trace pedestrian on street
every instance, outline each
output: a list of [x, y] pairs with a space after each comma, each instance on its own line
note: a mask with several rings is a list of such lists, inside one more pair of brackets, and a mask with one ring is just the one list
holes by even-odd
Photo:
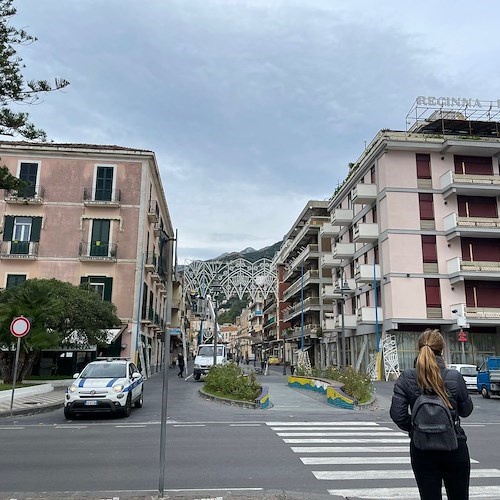
[[[409, 433], [411, 464], [422, 500], [440, 500], [443, 480], [449, 500], [467, 500], [469, 496], [470, 461], [466, 435], [460, 424], [460, 417], [467, 417], [473, 412], [473, 404], [462, 376], [457, 370], [448, 370], [442, 357], [444, 346], [444, 338], [437, 329], [426, 329], [418, 339], [418, 355], [414, 368], [405, 370], [395, 383], [390, 412], [391, 417], [398, 427]], [[440, 439], [438, 434], [431, 435], [427, 445], [423, 446], [421, 442], [415, 442], [414, 436], [422, 432], [421, 428], [414, 426], [411, 413], [417, 399], [422, 394], [439, 397], [443, 404], [442, 408], [448, 408], [454, 423], [454, 429], [458, 443], [458, 448], [445, 451], [432, 449], [432, 440]]]
[[185, 366], [184, 358], [182, 353], [179, 353], [178, 356], [178, 366], [179, 370], [178, 377], [183, 377], [183, 374]]

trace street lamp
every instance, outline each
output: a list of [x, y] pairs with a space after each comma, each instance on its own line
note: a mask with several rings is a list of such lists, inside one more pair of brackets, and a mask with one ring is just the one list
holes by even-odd
[[216, 366], [217, 362], [217, 345], [218, 336], [217, 313], [217, 294], [221, 292], [222, 288], [219, 281], [217, 277], [215, 277], [210, 287], [213, 295], [214, 322], [213, 345], [213, 366]]
[[351, 291], [349, 284], [345, 281], [341, 281], [341, 287], [336, 286], [335, 290], [335, 294], [340, 294], [340, 299], [336, 299], [340, 302], [341, 310], [341, 366], [345, 371], [347, 364], [346, 348], [345, 327], [344, 307], [345, 305], [345, 294]]

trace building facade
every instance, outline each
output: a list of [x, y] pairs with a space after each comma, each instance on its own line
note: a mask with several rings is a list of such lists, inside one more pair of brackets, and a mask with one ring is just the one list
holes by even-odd
[[[109, 345], [104, 354], [131, 357], [146, 375], [157, 369], [162, 360], [164, 331], [168, 320], [174, 327], [180, 319], [180, 282], [172, 276], [174, 232], [154, 152], [123, 147], [75, 144], [41, 144], [18, 142], [0, 142], [0, 154], [2, 161], [13, 175], [29, 182], [29, 187], [16, 191], [5, 191], [0, 200], [0, 214], [2, 222], [2, 240], [0, 254], [0, 278], [3, 287], [9, 287], [31, 278], [53, 278], [76, 285], [85, 284], [105, 299], [115, 303], [122, 327], [110, 333]], [[73, 358], [65, 362], [66, 369], [71, 369], [99, 354], [95, 346], [68, 346], [65, 353], [44, 353], [43, 370], [45, 375], [51, 362], [50, 371], [54, 372], [62, 357]]]

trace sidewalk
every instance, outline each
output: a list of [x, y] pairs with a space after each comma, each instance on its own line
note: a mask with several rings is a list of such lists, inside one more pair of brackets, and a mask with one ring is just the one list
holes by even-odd
[[66, 390], [66, 386], [62, 387], [55, 387], [51, 392], [40, 392], [27, 395], [24, 395], [16, 390], [14, 393], [14, 401], [12, 413], [10, 409], [11, 401], [10, 390], [9, 397], [0, 397], [0, 419], [7, 417], [18, 415], [27, 415], [51, 411], [55, 409], [62, 408], [64, 403], [64, 397]]

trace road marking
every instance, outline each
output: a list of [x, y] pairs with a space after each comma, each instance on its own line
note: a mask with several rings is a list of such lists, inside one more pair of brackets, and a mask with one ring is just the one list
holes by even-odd
[[[358, 427], [340, 427], [337, 429], [331, 427], [327, 427], [323, 426], [324, 427], [308, 427], [307, 430], [310, 431], [339, 430], [337, 431], [362, 431], [366, 430], [373, 431], [394, 431], [394, 429], [387, 427], [372, 427], [365, 429], [361, 429]], [[278, 432], [281, 431], [305, 431], [304, 427], [271, 427], [271, 429]]]
[[366, 447], [352, 447], [348, 446], [346, 447], [291, 447], [291, 450], [296, 453], [379, 453], [409, 453], [409, 446]]
[[193, 375], [194, 374], [191, 374], [187, 376], [184, 380], [186, 381], [190, 379]]
[[197, 488], [175, 489], [165, 489], [164, 492], [206, 492], [229, 491], [263, 491], [264, 488], [256, 487], [251, 487], [247, 488]]
[[55, 428], [58, 429], [85, 429], [89, 427], [81, 425], [81, 426], [76, 425], [64, 424], [62, 425], [56, 425]]
[[[369, 480], [392, 479], [409, 479], [414, 478], [413, 470], [409, 469], [405, 470], [396, 470], [392, 469], [384, 470], [358, 470], [328, 471], [312, 471], [313, 475], [319, 480]], [[500, 470], [496, 469], [471, 469], [471, 478], [489, 478], [500, 477]]]
[[205, 427], [205, 424], [175, 424], [172, 426], [177, 427]]
[[0, 427], [0, 430], [22, 430], [25, 428], [23, 427], [11, 426], [13, 427]]
[[[335, 496], [348, 497], [377, 500], [401, 499], [410, 500], [419, 500], [420, 496], [417, 487], [398, 487], [396, 488], [380, 488], [358, 489], [329, 489], [328, 493]], [[471, 486], [469, 489], [470, 498], [492, 498], [496, 499], [500, 498], [500, 487], [496, 486]], [[444, 487], [441, 494], [446, 495]]]
[[146, 426], [147, 425], [135, 424], [126, 425], [128, 424], [123, 424], [121, 425], [117, 425], [114, 427], [119, 428], [145, 428]]
[[[300, 460], [306, 465], [328, 465], [367, 464], [411, 464], [410, 456], [406, 455], [407, 456], [380, 456], [372, 457], [374, 456], [358, 457], [354, 456], [344, 457], [300, 457]], [[471, 463], [475, 464], [480, 463], [476, 460], [470, 459]]]
[[[276, 426], [329, 426], [327, 427], [334, 426], [338, 426], [342, 427], [347, 426], [353, 426], [353, 422], [319, 422], [316, 421], [312, 422], [266, 422], [267, 425], [271, 427]], [[372, 422], [360, 422], [355, 425], [363, 427], [366, 426], [375, 427], [379, 424]]]
[[364, 428], [358, 432], [294, 432], [290, 433], [286, 432], [281, 432], [277, 433], [278, 436], [283, 437], [299, 437], [303, 436], [320, 437], [331, 437], [354, 436], [362, 437], [367, 436], [407, 436], [407, 433], [393, 431], [387, 432], [382, 431], [380, 432], [364, 432]]
[[288, 439], [283, 439], [283, 441], [288, 444], [332, 444], [355, 443], [382, 443], [386, 444], [393, 443], [409, 443], [409, 438], [397, 438], [393, 439], [389, 438], [333, 438], [324, 438], [326, 439], [321, 438], [305, 439]]
[[260, 424], [230, 424], [230, 427], [259, 427], [262, 425]]

